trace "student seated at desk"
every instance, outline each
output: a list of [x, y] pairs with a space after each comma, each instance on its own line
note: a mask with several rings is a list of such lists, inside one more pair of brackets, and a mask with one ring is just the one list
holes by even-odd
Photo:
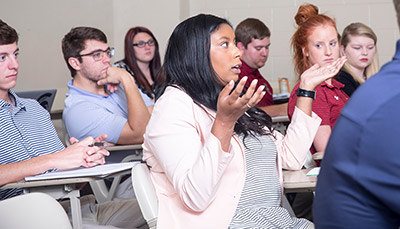
[[[154, 98], [155, 87], [162, 79], [157, 75], [161, 67], [161, 60], [159, 52], [159, 45], [157, 40], [153, 34], [147, 27], [137, 26], [129, 29], [125, 36], [124, 43], [124, 51], [125, 55], [123, 59], [114, 63], [114, 66], [127, 70], [133, 77], [140, 91], [151, 99], [153, 100]], [[153, 106], [148, 106], [149, 110], [152, 110]]]
[[[256, 106], [264, 94], [264, 86], [256, 88], [257, 80], [253, 80], [246, 92], [240, 97], [248, 77], [241, 78], [236, 87], [234, 81], [238, 81], [241, 63], [240, 59], [241, 53], [235, 44], [235, 35], [229, 22], [216, 16], [200, 14], [184, 21], [177, 26], [169, 39], [163, 67], [166, 79], [162, 92], [156, 103], [144, 137], [143, 158], [150, 167], [151, 175], [159, 201], [159, 214], [157, 224], [160, 228], [185, 228], [189, 225], [194, 228], [313, 228], [312, 222], [291, 216], [287, 210], [281, 207], [282, 187], [282, 168], [294, 170], [302, 168], [309, 148], [320, 124], [320, 118], [312, 113], [312, 98], [302, 97], [298, 98], [292, 122], [289, 126], [286, 137], [271, 129], [272, 122], [270, 116]], [[314, 66], [301, 75], [300, 89], [311, 91], [318, 85], [338, 72], [344, 62], [340, 59], [324, 67]]]
[[[88, 137], [77, 143], [65, 148], [59, 139], [50, 119], [50, 115], [36, 100], [19, 98], [11, 89], [16, 85], [19, 66], [18, 59], [19, 49], [17, 44], [18, 40], [18, 35], [16, 31], [0, 19], [0, 135], [0, 185], [18, 181], [25, 177], [39, 174], [45, 172], [50, 172], [57, 169], [69, 169], [81, 167], [91, 167], [105, 162], [104, 157], [110, 153], [101, 147], [88, 147], [94, 142], [100, 142], [107, 138], [107, 135], [101, 135], [95, 139]], [[134, 225], [140, 226], [146, 223], [138, 210], [136, 199], [116, 202], [113, 201], [90, 207], [96, 210], [92, 213], [98, 223], [125, 228]], [[23, 194], [21, 189], [0, 190], [0, 200]], [[75, 138], [70, 139], [75, 142]]]
[[152, 99], [145, 95], [141, 95], [132, 77], [126, 70], [115, 67], [111, 67], [110, 62], [114, 50], [107, 45], [107, 38], [105, 34], [98, 29], [90, 27], [77, 27], [71, 29], [64, 37], [62, 41], [62, 49], [64, 58], [73, 78], [68, 84], [69, 91], [65, 100], [65, 105], [63, 113], [63, 118], [69, 136], [74, 136], [80, 140], [88, 136], [97, 136], [102, 133], [109, 135], [106, 141], [117, 144], [137, 144], [143, 142], [143, 134], [150, 116], [147, 106], [154, 105]]
[[[71, 29], [62, 40], [62, 49], [64, 58], [73, 78], [68, 84], [69, 91], [65, 100], [65, 107], [63, 113], [63, 119], [69, 136], [74, 136], [79, 139], [83, 139], [89, 136], [97, 136], [102, 133], [106, 133], [108, 137], [105, 141], [117, 144], [138, 144], [143, 142], [143, 135], [150, 116], [150, 114], [146, 106], [152, 106], [154, 103], [152, 99], [139, 91], [134, 79], [126, 70], [116, 67], [111, 67], [110, 61], [114, 50], [107, 45], [107, 37], [102, 31], [96, 28], [88, 27], [77, 27]], [[125, 179], [127, 180], [118, 187], [116, 198], [127, 199], [135, 197], [130, 179]], [[114, 162], [120, 162], [121, 159], [136, 152], [133, 150], [115, 152], [107, 159], [107, 163]]]
[[262, 85], [264, 86], [265, 95], [256, 106], [272, 117], [278, 116], [287, 115], [287, 102], [278, 104], [275, 104], [273, 100], [273, 90], [270, 84], [261, 74], [259, 70], [264, 66], [269, 56], [270, 40], [271, 33], [269, 28], [261, 21], [255, 18], [247, 18], [238, 24], [235, 30], [235, 35], [237, 46], [242, 53], [241, 58], [242, 66], [241, 64], [239, 78], [246, 76], [250, 79], [249, 82], [246, 82], [246, 87], [250, 87], [250, 80], [257, 79], [257, 88]]
[[[295, 71], [300, 75], [310, 68], [314, 65], [323, 66], [327, 66], [331, 64], [339, 58], [339, 39], [335, 21], [331, 18], [323, 14], [320, 14], [317, 6], [310, 4], [305, 4], [300, 6], [296, 15], [295, 20], [298, 26], [292, 37], [292, 47], [294, 54]], [[313, 111], [322, 119], [321, 123], [310, 150], [312, 154], [318, 151], [324, 151], [333, 127], [334, 126], [342, 108], [343, 108], [349, 98], [341, 89], [344, 85], [333, 79], [329, 78], [316, 88], [315, 98], [313, 102]], [[299, 92], [299, 83], [297, 83], [291, 93], [288, 106], [288, 115], [292, 118]]]

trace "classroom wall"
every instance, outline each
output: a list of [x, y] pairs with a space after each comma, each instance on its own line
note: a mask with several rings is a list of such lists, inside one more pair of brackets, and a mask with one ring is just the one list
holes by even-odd
[[[86, 1], [74, 0], [65, 1], [57, 0], [40, 0], [36, 1], [22, 0], [14, 0], [12, 1], [2, 1], [0, 9], [0, 18], [16, 29], [20, 36], [19, 44], [20, 52], [19, 60], [20, 66], [18, 82], [15, 90], [25, 90], [55, 88], [65, 87], [66, 83], [71, 79], [70, 75], [62, 56], [61, 47], [61, 41], [63, 37], [72, 27], [79, 26], [92, 26], [100, 28], [107, 34], [112, 34], [113, 30], [113, 2], [106, 0], [84, 0]], [[113, 43], [113, 36], [109, 36], [110, 42]]]
[[[167, 41], [174, 27], [182, 20], [190, 16], [200, 13], [210, 13], [229, 19], [234, 27], [242, 20], [248, 17], [257, 17], [266, 23], [272, 32], [270, 57], [265, 67], [261, 69], [262, 74], [270, 81], [276, 93], [278, 93], [278, 77], [289, 77], [291, 87], [295, 85], [296, 78], [294, 74], [289, 44], [291, 36], [295, 29], [294, 16], [299, 6], [305, 2], [300, 0], [165, 0], [38, 0], [1, 0], [0, 17], [16, 29], [20, 35], [20, 72], [17, 86], [14, 90], [27, 90], [53, 88], [65, 88], [67, 83], [71, 78], [62, 56], [61, 47], [61, 38], [73, 27], [83, 25], [97, 27], [106, 33], [109, 39], [109, 45], [116, 48], [116, 57], [111, 61], [117, 61], [123, 57], [123, 40], [126, 32], [131, 26], [142, 25], [148, 27], [153, 31], [160, 44], [161, 55], [163, 56]], [[311, 0], [307, 1], [320, 7], [320, 11], [336, 19], [340, 33], [348, 23], [359, 21], [371, 26], [378, 35], [378, 44], [379, 56], [381, 64], [391, 59], [395, 48], [395, 42], [399, 37], [392, 0]]]
[[65, 93], [66, 84], [71, 78], [69, 71], [62, 56], [61, 45], [62, 38], [72, 27], [81, 26], [92, 26], [100, 29], [107, 35], [110, 46], [116, 48], [116, 55], [112, 61], [116, 61], [123, 58], [123, 40], [128, 29], [137, 25], [148, 26], [160, 42], [160, 49], [163, 55], [167, 39], [175, 26], [180, 20], [180, 0], [170, 0], [166, 1], [152, 0], [40, 0], [33, 1], [29, 0], [1, 0], [0, 18], [16, 29], [20, 36], [19, 46], [20, 52], [19, 60], [20, 66], [18, 82], [15, 91], [53, 88], [62, 89], [58, 92]]

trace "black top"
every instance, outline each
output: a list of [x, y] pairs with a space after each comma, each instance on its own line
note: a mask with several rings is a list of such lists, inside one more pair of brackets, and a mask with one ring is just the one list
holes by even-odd
[[342, 69], [334, 78], [335, 79], [341, 83], [345, 85], [344, 86], [342, 89], [343, 93], [344, 92], [350, 97], [355, 90], [360, 86], [360, 83], [355, 80], [349, 73]]

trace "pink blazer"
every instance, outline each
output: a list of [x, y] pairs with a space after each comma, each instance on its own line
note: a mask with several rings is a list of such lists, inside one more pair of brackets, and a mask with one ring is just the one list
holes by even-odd
[[[218, 139], [210, 133], [216, 112], [196, 105], [186, 93], [179, 89], [172, 87], [168, 87], [160, 99], [156, 103], [144, 136], [143, 151], [143, 158], [151, 168], [151, 177], [155, 187], [159, 201], [158, 228], [228, 228], [237, 206], [244, 184], [246, 172], [244, 155], [242, 143], [235, 134], [232, 138], [228, 153], [222, 150]], [[306, 159], [306, 155], [321, 122], [320, 118], [314, 114], [311, 118], [296, 108], [292, 120], [285, 137], [276, 131], [272, 134], [276, 135], [275, 143], [278, 151], [277, 164], [279, 176], [282, 184], [282, 168], [295, 170], [301, 168]]]

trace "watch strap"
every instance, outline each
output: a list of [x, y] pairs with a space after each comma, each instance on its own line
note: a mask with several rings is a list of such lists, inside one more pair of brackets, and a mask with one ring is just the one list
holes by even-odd
[[309, 97], [310, 98], [315, 99], [316, 95], [316, 91], [314, 90], [312, 91], [306, 90], [299, 88], [297, 90], [297, 96], [305, 97]]

